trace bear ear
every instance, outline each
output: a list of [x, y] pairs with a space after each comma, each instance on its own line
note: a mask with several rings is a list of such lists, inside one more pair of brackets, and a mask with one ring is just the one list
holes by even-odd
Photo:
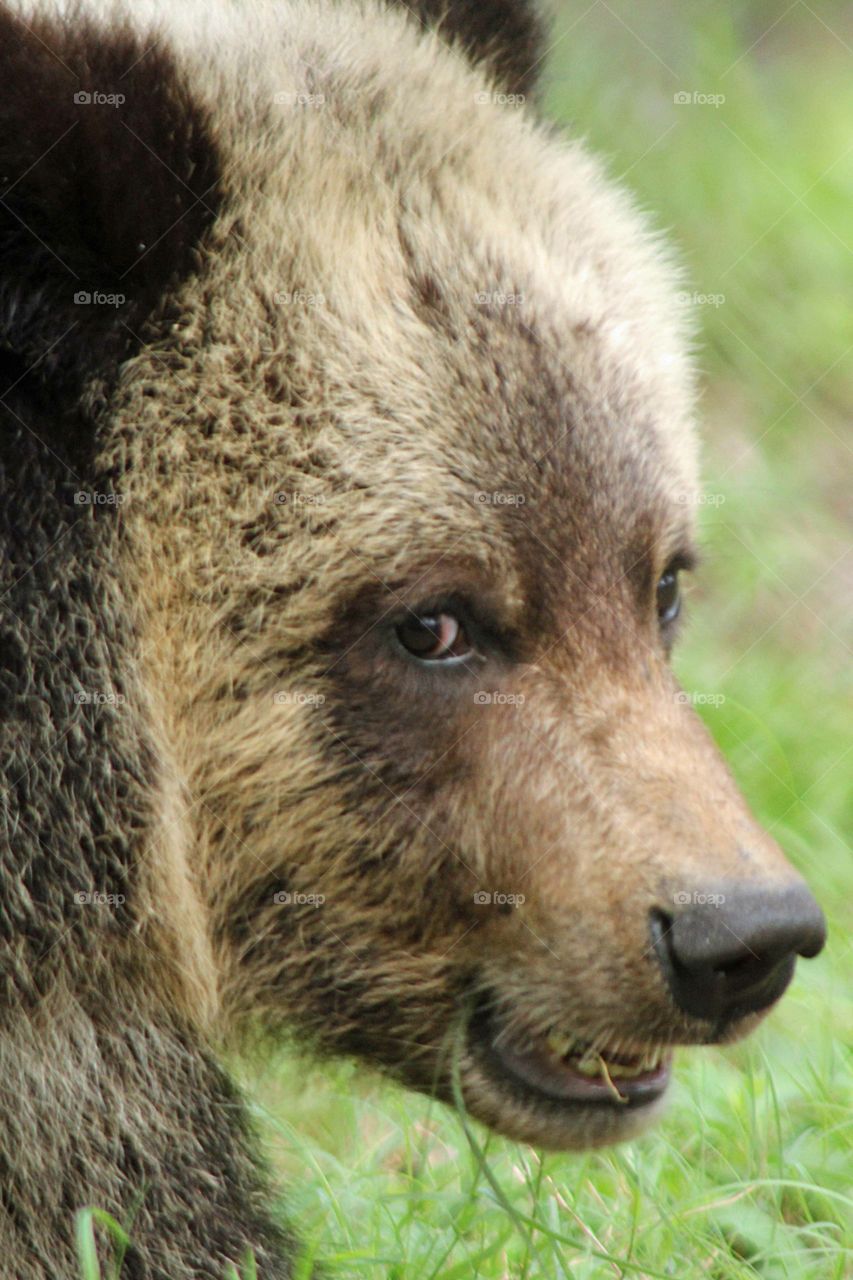
[[206, 116], [192, 98], [167, 50], [153, 36], [148, 41], [125, 25], [100, 26], [80, 13], [21, 18], [0, 2], [0, 398], [7, 406], [33, 395], [59, 409], [79, 395], [88, 379], [124, 359], [138, 344], [139, 328], [170, 286], [192, 269], [198, 242], [218, 210], [219, 167]]
[[472, 60], [486, 65], [501, 88], [509, 93], [528, 96], [533, 94], [546, 50], [545, 27], [538, 4], [530, 0], [407, 0], [404, 5], [425, 24], [437, 29], [448, 42], [461, 44]]

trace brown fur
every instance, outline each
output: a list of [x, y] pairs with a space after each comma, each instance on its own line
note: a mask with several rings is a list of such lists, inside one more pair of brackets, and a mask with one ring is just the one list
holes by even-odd
[[[20, 913], [6, 929], [4, 1079], [27, 1099], [8, 1149], [1, 1240], [16, 1277], [72, 1275], [71, 1213], [90, 1202], [123, 1216], [140, 1197], [128, 1276], [211, 1277], [254, 1247], [262, 1276], [287, 1275], [279, 1233], [264, 1218], [242, 1118], [215, 1055], [248, 1031], [294, 1029], [318, 1052], [358, 1054], [413, 1086], [450, 1098], [454, 1038], [479, 998], [510, 1034], [532, 1036], [558, 1026], [609, 1049], [710, 1040], [747, 1031], [754, 1017], [724, 1030], [677, 1011], [649, 946], [648, 910], [713, 877], [736, 886], [794, 881], [777, 847], [754, 823], [696, 715], [680, 701], [654, 608], [654, 585], [674, 557], [690, 562], [696, 469], [690, 365], [672, 296], [673, 269], [643, 220], [578, 143], [554, 141], [528, 110], [505, 106], [499, 93], [524, 86], [538, 29], [524, 6], [496, 5], [493, 36], [460, 4], [445, 35], [474, 55], [475, 67], [403, 10], [307, 2], [251, 9], [184, 6], [159, 29], [139, 5], [138, 27], [41, 25], [38, 36], [95, 89], [115, 90], [135, 56], [135, 103], [167, 178], [121, 135], [122, 115], [77, 119], [90, 147], [49, 161], [80, 202], [87, 192], [79, 156], [102, 192], [97, 236], [68, 222], [49, 189], [26, 179], [29, 149], [6, 157], [18, 181], [6, 231], [19, 252], [2, 295], [10, 385], [5, 484], [28, 486], [23, 539], [9, 520], [8, 694], [35, 791], [20, 783], [3, 883], [20, 886]], [[497, 1084], [467, 1041], [457, 1064], [467, 1108], [503, 1133], [552, 1146], [583, 1146], [627, 1137], [655, 1111], [549, 1108]], [[169, 242], [132, 266], [138, 293], [120, 313], [74, 315], [44, 260], [26, 260], [20, 217], [69, 260], [116, 281], [134, 260], [121, 227], [146, 226], [142, 243]], [[448, 673], [418, 668], [394, 647], [394, 623], [449, 600], [470, 612], [485, 654]], [[68, 82], [13, 21], [18, 73]], [[68, 696], [75, 682], [123, 691], [121, 707], [76, 706]], [[120, 496], [111, 510], [75, 510], [70, 492], [88, 486]], [[38, 147], [66, 123], [49, 90], [41, 99]], [[72, 318], [78, 326], [61, 362], [32, 365]], [[78, 888], [122, 895], [124, 903], [81, 912], [72, 900]], [[475, 903], [477, 890], [525, 895], [509, 913]], [[51, 314], [39, 321], [41, 273], [50, 275]], [[14, 312], [35, 317], [16, 347]], [[21, 94], [10, 89], [7, 112], [22, 125]]]

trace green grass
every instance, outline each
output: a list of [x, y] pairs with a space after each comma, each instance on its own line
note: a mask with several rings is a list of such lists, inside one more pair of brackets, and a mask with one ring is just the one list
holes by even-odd
[[[321, 1261], [335, 1280], [545, 1280], [643, 1276], [737, 1280], [838, 1280], [853, 1275], [853, 1053], [851, 875], [851, 633], [850, 430], [853, 263], [853, 184], [849, 132], [853, 111], [850, 22], [841, 4], [744, 4], [729, 6], [636, 1], [593, 6], [564, 4], [550, 66], [549, 110], [606, 156], [681, 247], [693, 292], [724, 295], [723, 303], [700, 308], [706, 486], [723, 500], [704, 509], [705, 566], [690, 599], [692, 622], [675, 661], [685, 688], [725, 699], [702, 711], [757, 813], [809, 879], [830, 918], [831, 943], [820, 959], [800, 966], [790, 993], [757, 1034], [739, 1046], [682, 1053], [671, 1110], [659, 1129], [622, 1148], [584, 1155], [545, 1157], [470, 1127], [487, 1169], [454, 1112], [387, 1085], [346, 1064], [319, 1070], [285, 1054], [251, 1073], [259, 1126], [287, 1188], [288, 1215], [298, 1224], [305, 1252], [296, 1275], [312, 1277]], [[723, 106], [675, 106], [672, 94], [680, 90], [726, 94]]]

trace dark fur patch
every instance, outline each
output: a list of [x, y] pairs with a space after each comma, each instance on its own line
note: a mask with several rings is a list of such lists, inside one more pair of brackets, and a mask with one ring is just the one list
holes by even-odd
[[[137, 347], [140, 329], [166, 289], [192, 270], [199, 240], [218, 212], [222, 197], [219, 161], [206, 117], [184, 83], [169, 52], [153, 36], [148, 40], [122, 26], [100, 30], [91, 18], [77, 12], [65, 20], [38, 15], [27, 22], [0, 6], [0, 396], [18, 410], [44, 396], [56, 415], [57, 394], [66, 406], [93, 375], [107, 370]], [[88, 438], [78, 419], [43, 426], [65, 457], [80, 459]]]
[[[137, 863], [148, 823], [156, 770], [150, 750], [138, 730], [139, 706], [127, 684], [129, 635], [101, 563], [111, 521], [95, 505], [78, 501], [85, 492], [49, 452], [41, 460], [29, 434], [14, 421], [0, 453], [0, 549], [0, 777], [4, 892], [0, 915], [0, 995], [4, 1007], [37, 1002], [71, 958], [85, 970], [95, 952], [121, 938], [134, 919]], [[18, 453], [12, 473], [4, 463], [16, 444]]]
[[535, 4], [525, 0], [416, 0], [405, 6], [425, 24], [437, 28], [448, 42], [458, 41], [473, 60], [487, 63], [499, 84], [509, 93], [529, 95], [533, 92], [545, 52], [544, 27]]
[[[83, 953], [100, 934], [123, 933], [133, 913], [133, 868], [153, 786], [154, 765], [136, 727], [139, 710], [122, 684], [131, 640], [109, 583], [110, 549], [119, 511], [109, 480], [93, 471], [99, 398], [119, 359], [131, 354], [161, 296], [193, 268], [196, 247], [220, 200], [219, 165], [206, 120], [183, 84], [167, 50], [121, 26], [102, 31], [85, 15], [21, 18], [0, 6], [0, 548], [0, 710], [2, 714], [4, 813], [10, 835], [4, 854], [7, 878], [17, 887], [0, 912], [0, 939], [27, 938], [15, 965], [0, 972], [0, 987], [34, 999], [68, 949]], [[102, 909], [80, 909], [80, 895], [108, 895]], [[124, 297], [120, 304], [98, 301], [97, 294]]]
[[[108, 1209], [124, 1222], [136, 1210], [122, 1276], [222, 1275], [251, 1249], [264, 1276], [288, 1276], [286, 1240], [269, 1218], [240, 1099], [197, 1040], [162, 1001], [163, 961], [139, 936], [140, 870], [148, 858], [160, 768], [132, 682], [135, 642], [113, 566], [120, 511], [110, 479], [95, 470], [97, 422], [117, 364], [170, 320], [160, 303], [194, 268], [200, 242], [222, 203], [220, 163], [205, 119], [164, 47], [119, 26], [101, 30], [83, 14], [23, 21], [0, 5], [0, 862], [0, 1052], [28, 1104], [3, 1113], [4, 1140], [0, 1154], [0, 1237], [14, 1273], [35, 1279], [75, 1274], [74, 1214], [87, 1203]], [[76, 1126], [61, 1102], [70, 1080], [88, 1104]], [[62, 1023], [44, 1014], [59, 990], [66, 992]], [[42, 1017], [44, 1056], [28, 1022]]]

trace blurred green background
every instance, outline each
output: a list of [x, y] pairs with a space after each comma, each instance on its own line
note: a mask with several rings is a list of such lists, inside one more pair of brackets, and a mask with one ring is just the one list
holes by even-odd
[[[760, 1032], [740, 1046], [682, 1054], [671, 1113], [658, 1130], [623, 1148], [582, 1156], [547, 1156], [475, 1131], [489, 1165], [485, 1173], [454, 1114], [346, 1065], [321, 1070], [284, 1055], [243, 1075], [257, 1098], [257, 1121], [276, 1168], [289, 1177], [288, 1210], [306, 1244], [299, 1275], [310, 1276], [321, 1259], [334, 1277], [452, 1280], [553, 1277], [834, 1278], [853, 1276], [853, 1060], [850, 833], [853, 828], [851, 651], [853, 459], [853, 6], [839, 3], [592, 3], [560, 3], [547, 70], [547, 109], [570, 133], [584, 135], [674, 240], [686, 267], [685, 289], [700, 325], [706, 489], [715, 501], [701, 510], [706, 563], [689, 598], [691, 621], [675, 662], [686, 690], [723, 697], [699, 706], [758, 814], [812, 883], [830, 918], [831, 944], [820, 959], [800, 966], [790, 993]], [[693, 95], [724, 96], [716, 106]]]

